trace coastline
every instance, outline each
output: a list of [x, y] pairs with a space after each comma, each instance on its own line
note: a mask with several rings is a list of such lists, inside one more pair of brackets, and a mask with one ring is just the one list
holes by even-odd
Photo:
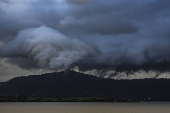
[[140, 101], [129, 99], [123, 99], [125, 98], [121, 99], [109, 98], [93, 97], [30, 97], [22, 96], [16, 97], [9, 96], [5, 97], [0, 97], [0, 102], [140, 102]]

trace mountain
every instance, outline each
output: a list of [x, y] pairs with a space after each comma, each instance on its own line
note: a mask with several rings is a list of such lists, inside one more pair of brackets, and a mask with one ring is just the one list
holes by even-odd
[[99, 97], [120, 98], [126, 98], [130, 99], [147, 100], [151, 99], [154, 100], [170, 100], [170, 90], [169, 88], [170, 84], [170, 80], [168, 79], [149, 79], [127, 80], [116, 80], [103, 78], [99, 78], [91, 75], [87, 75], [80, 73], [72, 71], [68, 71], [68, 72], [49, 73], [41, 75], [32, 75], [24, 77], [17, 77], [6, 82], [1, 82], [0, 85], [0, 96], [12, 96], [19, 95], [36, 96], [61, 97], [71, 97], [75, 96], [86, 97]]

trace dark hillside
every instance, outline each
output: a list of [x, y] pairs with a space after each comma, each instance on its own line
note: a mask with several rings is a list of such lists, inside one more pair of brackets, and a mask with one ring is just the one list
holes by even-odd
[[150, 98], [154, 100], [170, 100], [170, 90], [169, 88], [170, 84], [170, 80], [168, 79], [154, 79], [132, 80], [120, 80], [104, 79], [96, 77], [91, 75], [87, 75], [72, 71], [67, 72], [51, 73], [50, 73], [42, 75], [35, 75], [24, 77], [18, 77], [10, 80], [6, 82], [0, 83], [0, 96], [11, 96], [18, 95], [39, 96], [45, 96], [56, 97], [54, 96], [63, 97], [81, 96], [84, 97], [102, 97], [121, 98], [139, 99], [141, 100]]

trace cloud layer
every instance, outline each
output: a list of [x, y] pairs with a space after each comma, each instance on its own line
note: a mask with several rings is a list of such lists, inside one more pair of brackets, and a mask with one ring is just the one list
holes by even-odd
[[170, 27], [170, 13], [169, 15], [170, 7], [170, 1], [166, 0], [163, 1], [159, 0], [145, 0], [141, 1], [131, 0], [109, 0], [105, 1], [101, 0], [45, 0], [34, 0], [36, 1], [28, 0], [0, 0], [0, 42], [4, 44], [0, 48], [0, 56], [3, 58], [9, 58], [8, 63], [13, 64], [25, 69], [38, 68], [47, 68], [56, 70], [60, 68], [71, 68], [78, 65], [82, 70], [98, 68], [100, 69], [110, 67], [118, 71], [137, 71], [142, 69], [146, 71], [151, 70], [162, 72], [169, 71], [170, 53], [169, 49], [170, 47], [170, 35], [169, 31]]
[[42, 26], [43, 27], [36, 28], [32, 28], [25, 30], [19, 32], [15, 39], [10, 42], [7, 44], [1, 47], [0, 52], [1, 52], [1, 56], [8, 57], [21, 57], [25, 58], [32, 59], [37, 63], [39, 67], [48, 67], [51, 69], [56, 69], [58, 68], [70, 66], [72, 64], [77, 62], [87, 56], [93, 53], [93, 51], [90, 46], [89, 46], [82, 42], [76, 39], [71, 39], [62, 34], [56, 30]]

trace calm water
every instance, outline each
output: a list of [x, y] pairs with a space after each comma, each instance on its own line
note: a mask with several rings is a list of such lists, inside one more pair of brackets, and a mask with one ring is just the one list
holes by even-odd
[[159, 103], [155, 103], [157, 102], [151, 103], [73, 103], [70, 102], [66, 103], [0, 103], [0, 113], [170, 113], [170, 103], [163, 103], [165, 102]]

